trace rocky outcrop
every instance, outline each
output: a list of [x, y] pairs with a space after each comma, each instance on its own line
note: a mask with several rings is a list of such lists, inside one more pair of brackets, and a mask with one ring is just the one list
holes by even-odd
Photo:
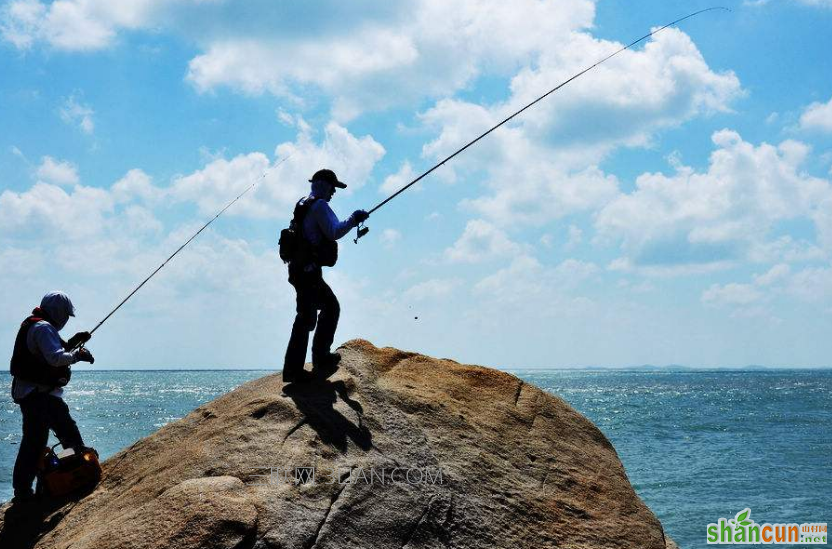
[[664, 549], [671, 546], [658, 520], [634, 492], [612, 445], [593, 424], [562, 400], [501, 371], [437, 359], [353, 340], [341, 347], [342, 367], [331, 379], [308, 386], [283, 385], [279, 374], [259, 378], [201, 407], [107, 460], [101, 485], [82, 499], [54, 508], [37, 526], [7, 519], [0, 538], [1, 547], [27, 546], [68, 549], [165, 548], [305, 549], [316, 548], [615, 548]]

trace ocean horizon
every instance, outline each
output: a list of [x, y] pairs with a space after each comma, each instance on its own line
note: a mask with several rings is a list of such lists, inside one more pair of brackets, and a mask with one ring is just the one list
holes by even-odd
[[[667, 533], [683, 548], [705, 546], [705, 526], [721, 517], [730, 518], [748, 506], [757, 522], [825, 522], [832, 505], [832, 483], [829, 457], [832, 453], [832, 369], [697, 370], [579, 369], [507, 370], [561, 398], [595, 423], [613, 444], [637, 493], [660, 519]], [[246, 382], [278, 371], [254, 369], [76, 370], [64, 396], [88, 445], [95, 447], [105, 459], [196, 408]], [[0, 501], [12, 498], [11, 473], [20, 437], [20, 413], [6, 389], [0, 393]], [[10, 385], [10, 375], [3, 373], [0, 382]]]

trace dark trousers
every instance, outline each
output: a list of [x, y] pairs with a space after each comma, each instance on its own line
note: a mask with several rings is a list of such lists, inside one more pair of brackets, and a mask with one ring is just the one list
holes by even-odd
[[38, 462], [48, 442], [50, 428], [54, 430], [63, 447], [71, 447], [75, 448], [83, 446], [82, 437], [75, 422], [70, 415], [68, 407], [62, 398], [35, 391], [19, 402], [23, 418], [23, 434], [13, 473], [13, 484], [15, 495], [29, 494], [32, 490], [32, 483], [36, 476]]
[[309, 272], [290, 266], [289, 282], [294, 286], [297, 296], [296, 314], [284, 361], [284, 375], [293, 376], [303, 369], [308, 344], [309, 332], [315, 330], [312, 346], [313, 363], [329, 355], [340, 314], [340, 305], [332, 290], [323, 279], [321, 269], [318, 267]]

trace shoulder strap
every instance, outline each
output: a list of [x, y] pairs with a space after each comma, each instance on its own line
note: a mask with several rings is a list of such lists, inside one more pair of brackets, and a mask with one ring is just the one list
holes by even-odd
[[304, 220], [311, 207], [319, 198], [312, 198], [304, 197], [297, 202], [293, 213], [293, 223], [299, 228], [301, 227]]

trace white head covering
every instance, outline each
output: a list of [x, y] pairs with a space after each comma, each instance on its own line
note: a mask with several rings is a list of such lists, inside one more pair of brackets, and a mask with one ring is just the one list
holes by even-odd
[[75, 316], [75, 309], [70, 299], [64, 292], [58, 291], [54, 291], [46, 294], [42, 299], [40, 307], [43, 310], [49, 315], [49, 319], [57, 330], [61, 330], [66, 324], [70, 316]]

